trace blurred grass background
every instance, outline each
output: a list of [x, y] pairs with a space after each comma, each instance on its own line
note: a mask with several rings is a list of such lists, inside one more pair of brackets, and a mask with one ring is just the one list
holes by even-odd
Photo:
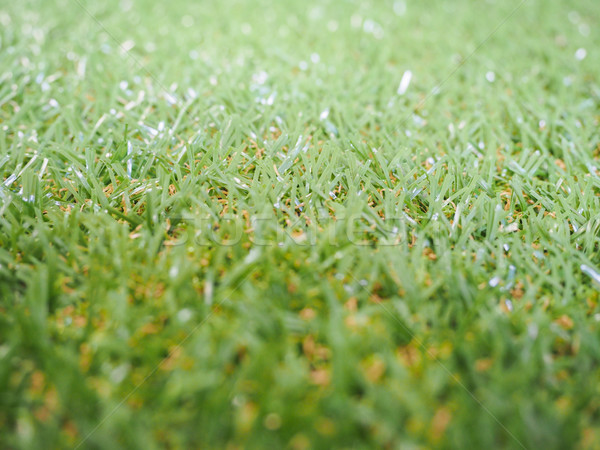
[[324, 1], [53, 1], [24, 0], [0, 5], [0, 311], [0, 444], [6, 448], [426, 448], [431, 447], [596, 448], [600, 439], [598, 300], [600, 223], [599, 132], [599, 11], [595, 1]]

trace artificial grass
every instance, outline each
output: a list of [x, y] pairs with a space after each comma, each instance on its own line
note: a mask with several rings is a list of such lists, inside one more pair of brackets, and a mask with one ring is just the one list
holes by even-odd
[[598, 296], [600, 277], [599, 79], [600, 15], [594, 1], [457, 2], [308, 2], [224, 1], [207, 4], [192, 2], [24, 0], [0, 8], [0, 303], [0, 442], [4, 448], [249, 448], [596, 447], [600, 439]]

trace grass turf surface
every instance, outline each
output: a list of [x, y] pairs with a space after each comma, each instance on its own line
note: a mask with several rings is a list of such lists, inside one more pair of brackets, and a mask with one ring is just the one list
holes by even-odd
[[0, 313], [0, 442], [4, 448], [60, 447], [101, 448], [275, 447], [306, 448], [428, 447], [593, 448], [600, 440], [599, 174], [600, 16], [594, 1], [518, 2], [431, 1], [311, 2], [222, 1], [209, 4], [133, 0], [97, 2], [21, 0], [0, 6]]

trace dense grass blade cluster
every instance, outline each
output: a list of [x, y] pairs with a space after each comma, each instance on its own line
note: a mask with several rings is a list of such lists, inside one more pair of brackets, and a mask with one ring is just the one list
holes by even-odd
[[600, 12], [594, 0], [513, 2], [321, 1], [268, 2], [264, 0], [199, 2], [24, 0], [0, 6], [0, 446], [8, 448], [423, 448], [539, 448], [594, 447], [599, 442], [600, 308]]

